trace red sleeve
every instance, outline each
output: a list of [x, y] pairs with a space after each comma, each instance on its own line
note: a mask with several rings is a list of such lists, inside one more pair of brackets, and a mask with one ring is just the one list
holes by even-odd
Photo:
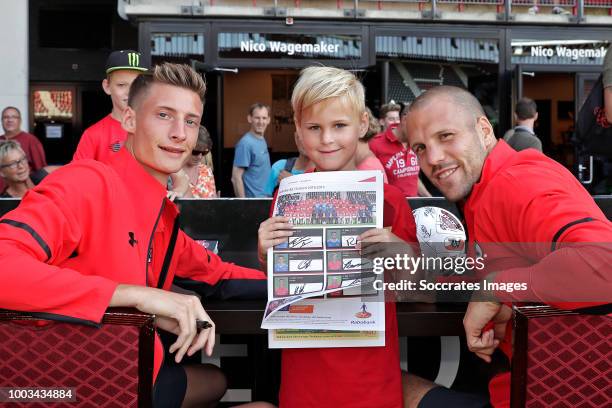
[[[527, 292], [499, 293], [505, 301], [508, 297], [515, 301], [530, 299], [562, 308], [579, 308], [612, 302], [612, 274], [609, 269], [612, 264], [612, 224], [588, 194], [568, 172], [566, 176], [555, 169], [540, 169], [539, 179], [519, 179], [510, 174], [504, 175], [505, 188], [495, 204], [504, 210], [503, 214], [516, 214], [517, 216], [500, 222], [508, 223], [516, 242], [520, 242], [525, 248], [526, 253], [532, 252], [538, 261], [530, 266], [500, 271], [496, 276], [496, 282], [527, 282]], [[509, 198], [507, 194], [514, 194], [518, 197]], [[533, 245], [537, 242], [550, 244], [544, 245]]]
[[180, 255], [178, 261], [176, 276], [176, 283], [187, 289], [193, 290], [204, 296], [215, 296], [223, 299], [234, 298], [266, 298], [266, 275], [260, 271], [239, 266], [232, 263], [222, 261], [220, 257], [204, 248], [189, 237], [181, 230], [177, 239], [177, 251]]
[[96, 154], [96, 145], [93, 140], [93, 132], [88, 127], [83, 133], [80, 139], [77, 147], [75, 152], [73, 156], [73, 160], [90, 159], [97, 159]]
[[608, 235], [600, 236], [603, 231], [570, 236], [569, 234], [575, 229], [581, 229], [586, 219], [598, 220], [610, 224], [606, 217], [588, 193], [579, 183], [572, 174], [563, 168], [530, 165], [523, 168], [519, 166], [513, 167], [496, 176], [489, 188], [497, 191], [490, 203], [476, 216], [488, 218], [487, 224], [497, 226], [508, 242], [526, 244], [524, 249], [532, 258], [541, 259], [550, 252], [550, 245], [531, 245], [531, 243], [574, 242], [611, 242]]
[[28, 153], [32, 162], [32, 167], [31, 171], [36, 171], [46, 166], [47, 164], [45, 153], [43, 147], [41, 143], [35, 136], [31, 135], [31, 141], [29, 144], [29, 151]]
[[84, 211], [78, 211], [79, 204], [88, 201], [94, 190], [100, 191], [101, 179], [94, 172], [82, 167], [66, 166], [47, 177], [46, 182], [26, 194], [18, 208], [4, 215], [0, 220], [0, 264], [2, 268], [0, 275], [0, 307], [15, 310], [42, 312], [68, 316], [88, 321], [100, 322], [118, 283], [102, 277], [86, 275], [75, 270], [58, 266], [75, 252], [81, 237]]
[[500, 272], [496, 275], [495, 282], [518, 282], [527, 284], [527, 290], [518, 292], [497, 292], [498, 297], [506, 301], [535, 301], [548, 304], [555, 307], [565, 309], [575, 309], [612, 303], [612, 274], [609, 269], [612, 264], [612, 226], [609, 221], [594, 221], [577, 225], [564, 235], [563, 241], [566, 245], [560, 247], [543, 258], [537, 263], [528, 267], [508, 269]]
[[405, 241], [414, 243], [418, 242], [416, 235], [416, 224], [410, 208], [405, 197], [403, 195], [400, 190], [393, 186], [385, 184], [384, 189], [385, 202], [384, 209], [384, 226], [391, 226], [394, 234]]

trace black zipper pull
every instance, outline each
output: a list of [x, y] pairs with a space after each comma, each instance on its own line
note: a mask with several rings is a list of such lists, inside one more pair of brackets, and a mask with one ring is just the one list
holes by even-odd
[[153, 248], [152, 244], [149, 248], [147, 256], [147, 262], [149, 265], [152, 261], [153, 255]]

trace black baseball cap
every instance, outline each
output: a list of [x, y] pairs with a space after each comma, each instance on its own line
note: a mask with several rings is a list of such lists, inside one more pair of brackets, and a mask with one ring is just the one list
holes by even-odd
[[132, 70], [139, 71], [143, 72], [149, 69], [143, 65], [141, 55], [139, 52], [131, 50], [120, 50], [118, 51], [113, 51], [109, 56], [106, 62], [106, 73], [108, 74], [116, 70]]

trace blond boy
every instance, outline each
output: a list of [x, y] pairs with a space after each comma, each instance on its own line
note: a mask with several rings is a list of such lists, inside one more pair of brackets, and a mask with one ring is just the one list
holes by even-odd
[[[281, 379], [280, 406], [295, 407], [342, 407], [402, 407], [402, 392], [395, 308], [393, 304], [386, 304], [386, 342], [384, 347], [325, 348], [319, 349], [283, 349]], [[346, 171], [357, 170], [355, 155], [359, 139], [368, 129], [368, 116], [365, 111], [364, 88], [357, 78], [350, 72], [333, 67], [310, 67], [303, 70], [292, 95], [292, 104], [297, 133], [305, 152], [315, 165], [315, 171]], [[401, 240], [416, 241], [415, 224], [405, 199], [397, 188], [385, 184], [384, 217], [383, 225], [392, 229], [371, 229], [360, 236], [362, 242], [385, 242]], [[265, 260], [267, 249], [283, 242], [292, 234], [290, 220], [284, 217], [272, 217], [261, 224], [259, 231], [259, 254], [261, 261]]]

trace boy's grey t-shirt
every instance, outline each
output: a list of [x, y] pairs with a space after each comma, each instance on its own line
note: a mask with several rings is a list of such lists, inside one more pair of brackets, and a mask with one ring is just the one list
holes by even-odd
[[246, 197], [267, 197], [264, 188], [268, 179], [271, 169], [270, 161], [266, 139], [257, 137], [248, 131], [240, 140], [236, 146], [233, 165], [237, 167], [245, 168], [243, 179]]

